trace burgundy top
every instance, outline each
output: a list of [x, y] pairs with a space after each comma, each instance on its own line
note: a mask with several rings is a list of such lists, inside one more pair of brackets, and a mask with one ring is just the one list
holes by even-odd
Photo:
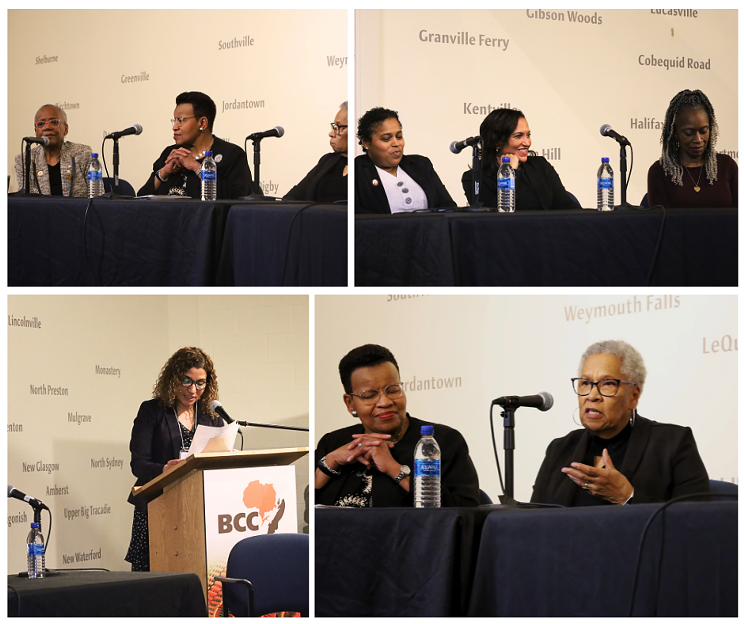
[[[670, 176], [666, 176], [658, 160], [651, 166], [648, 173], [648, 202], [650, 206], [662, 205], [666, 208], [698, 208], [721, 207], [738, 207], [738, 167], [736, 163], [731, 157], [717, 153], [718, 171], [717, 180], [711, 185], [706, 177], [706, 171], [700, 167], [684, 167], [683, 180], [683, 185], [679, 186], [673, 183]], [[696, 192], [694, 188], [699, 177], [700, 192]]]

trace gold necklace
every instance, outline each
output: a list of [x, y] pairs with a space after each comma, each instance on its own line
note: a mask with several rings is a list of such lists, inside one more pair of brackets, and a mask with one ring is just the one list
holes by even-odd
[[687, 167], [685, 167], [685, 169], [688, 173], [688, 174], [695, 185], [694, 188], [695, 192], [700, 192], [701, 188], [700, 188], [699, 184], [702, 174], [704, 167], [705, 166], [701, 166], [701, 170], [697, 183], [696, 183], [694, 179], [690, 173]]
[[395, 445], [403, 436], [407, 429], [408, 423], [408, 419], [407, 417], [401, 427], [400, 433], [395, 437], [391, 438], [392, 439], [388, 442]]

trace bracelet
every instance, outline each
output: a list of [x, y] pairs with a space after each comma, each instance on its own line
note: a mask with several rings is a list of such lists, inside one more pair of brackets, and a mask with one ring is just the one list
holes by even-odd
[[634, 495], [634, 487], [633, 489], [630, 496], [622, 505], [624, 506], [629, 504]]
[[317, 464], [317, 468], [322, 472], [327, 475], [331, 477], [336, 476], [340, 476], [341, 472], [337, 470], [331, 469], [326, 462], [326, 458], [324, 455]]
[[160, 170], [156, 170], [155, 174], [158, 179], [163, 183], [166, 182], [168, 178], [163, 178], [160, 173]]

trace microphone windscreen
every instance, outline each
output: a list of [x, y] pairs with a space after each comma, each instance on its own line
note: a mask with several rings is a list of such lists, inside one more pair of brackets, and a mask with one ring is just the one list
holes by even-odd
[[450, 149], [452, 153], [457, 154], [459, 153], [459, 150], [457, 148], [457, 141], [453, 141], [450, 146]]
[[40, 138], [41, 144], [46, 147], [47, 146], [49, 145], [49, 138], [45, 136], [41, 137]]
[[213, 400], [210, 404], [210, 408], [212, 411], [216, 411], [218, 407], [223, 407], [221, 403], [217, 400]]
[[543, 411], [547, 411], [553, 407], [554, 400], [551, 394], [547, 392], [541, 392], [537, 395], [543, 397], [544, 401], [543, 405], [537, 409]]
[[133, 128], [135, 128], [135, 135], [139, 135], [142, 133], [143, 129], [141, 125], [139, 124], [135, 124], [134, 123]]
[[611, 127], [609, 124], [605, 124], [601, 126], [600, 130], [600, 134], [603, 136], [609, 136], [609, 131], [613, 129]]
[[13, 489], [14, 491], [14, 486], [10, 485], [8, 485], [8, 497], [11, 497], [12, 495]]
[[285, 131], [284, 131], [283, 127], [279, 126], [276, 126], [275, 129], [277, 132], [277, 138], [281, 137], [283, 136]]

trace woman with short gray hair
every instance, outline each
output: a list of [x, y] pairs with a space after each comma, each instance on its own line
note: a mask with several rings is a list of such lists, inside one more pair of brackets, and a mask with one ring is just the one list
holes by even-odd
[[709, 479], [690, 428], [653, 421], [638, 415], [637, 407], [646, 379], [646, 368], [641, 354], [629, 344], [620, 340], [594, 342], [583, 354], [580, 361], [578, 377], [572, 379], [573, 389], [578, 396], [580, 421], [583, 427], [551, 442], [533, 488], [532, 502], [574, 506], [663, 502], [683, 495], [709, 493]]

